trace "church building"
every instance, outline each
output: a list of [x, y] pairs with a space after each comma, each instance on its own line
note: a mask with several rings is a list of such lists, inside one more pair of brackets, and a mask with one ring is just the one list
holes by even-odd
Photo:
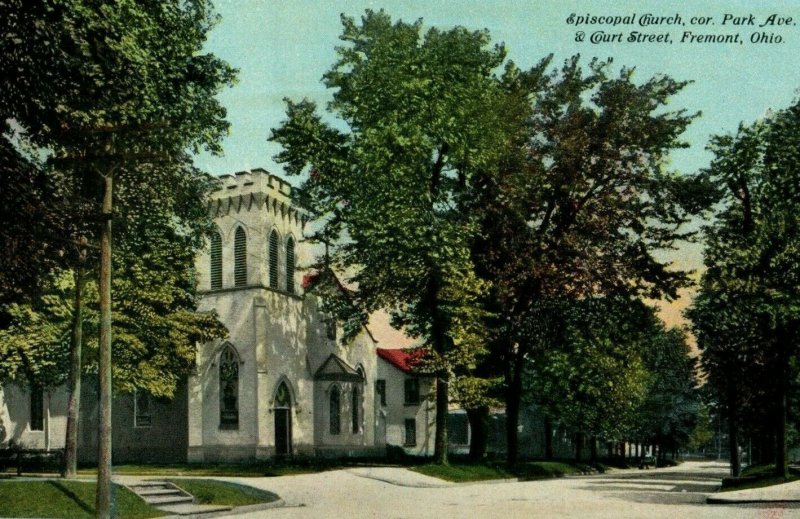
[[[145, 393], [116, 397], [113, 406], [114, 462], [156, 461], [189, 462], [257, 461], [279, 456], [380, 456], [392, 445], [411, 455], [432, 455], [435, 421], [432, 378], [414, 373], [412, 356], [404, 350], [381, 348], [366, 327], [345, 346], [338, 341], [337, 323], [322, 311], [317, 296], [305, 293], [303, 266], [313, 260], [311, 248], [303, 239], [303, 231], [311, 216], [292, 204], [292, 186], [262, 169], [222, 176], [220, 189], [210, 195], [209, 208], [216, 224], [207, 249], [196, 258], [201, 311], [215, 310], [228, 329], [228, 338], [198, 345], [195, 370], [179, 388], [173, 401], [158, 401]], [[13, 383], [0, 384], [0, 449], [15, 444], [28, 448], [63, 449], [67, 391], [62, 387], [43, 392]], [[89, 383], [82, 397], [80, 456], [88, 462], [96, 457], [96, 397]]]

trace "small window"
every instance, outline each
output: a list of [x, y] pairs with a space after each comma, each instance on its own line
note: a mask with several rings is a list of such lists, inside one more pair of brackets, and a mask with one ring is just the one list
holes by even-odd
[[30, 404], [30, 431], [44, 431], [44, 400], [43, 389], [41, 385], [36, 384], [31, 387]]
[[294, 238], [290, 236], [287, 241], [286, 246], [286, 291], [289, 293], [295, 293], [295, 243]]
[[416, 446], [416, 419], [405, 419], [405, 439], [404, 446]]
[[268, 247], [268, 270], [269, 284], [270, 288], [277, 289], [278, 287], [278, 260], [279, 238], [277, 232], [274, 230], [270, 233]]
[[360, 395], [359, 391], [357, 387], [353, 387], [351, 400], [351, 404], [352, 432], [355, 434], [359, 433], [361, 429], [360, 416], [360, 407], [361, 409]]
[[235, 234], [234, 245], [234, 283], [236, 287], [242, 287], [247, 285], [247, 250], [246, 235], [244, 230], [242, 227], [238, 227]]
[[337, 335], [337, 324], [335, 318], [331, 317], [325, 320], [326, 335], [329, 340], [335, 340]]
[[379, 398], [380, 405], [385, 406], [387, 405], [386, 400], [386, 381], [383, 379], [378, 379], [376, 382], [376, 392]]
[[335, 435], [340, 434], [340, 392], [338, 386], [331, 387], [329, 412], [330, 422], [330, 434]]
[[220, 427], [230, 429], [238, 428], [238, 397], [239, 361], [238, 356], [235, 351], [231, 346], [226, 346], [220, 355], [219, 376], [220, 398]]
[[214, 232], [211, 236], [210, 253], [210, 286], [211, 290], [217, 290], [222, 288], [222, 238], [218, 232]]
[[404, 388], [405, 397], [404, 404], [419, 404], [420, 399], [419, 392], [419, 380], [415, 378], [406, 378]]
[[145, 391], [135, 390], [134, 395], [134, 427], [152, 427], [152, 411], [151, 398], [150, 394]]

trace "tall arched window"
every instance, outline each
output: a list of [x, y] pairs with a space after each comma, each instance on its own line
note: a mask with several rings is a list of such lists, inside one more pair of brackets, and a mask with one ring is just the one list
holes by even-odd
[[225, 428], [238, 428], [238, 390], [239, 368], [239, 359], [235, 350], [229, 344], [220, 352], [219, 369], [220, 417], [220, 427]]
[[242, 227], [238, 227], [235, 234], [234, 245], [234, 285], [238, 287], [245, 286], [247, 285], [247, 250], [246, 235], [244, 230]]
[[361, 405], [360, 400], [360, 395], [358, 387], [354, 386], [352, 392], [351, 404], [352, 424], [352, 432], [355, 434], [360, 432], [360, 409]]
[[278, 289], [278, 260], [279, 238], [276, 230], [272, 230], [269, 237], [268, 252], [268, 266], [269, 286], [274, 289]]
[[215, 231], [211, 234], [210, 253], [210, 288], [213, 290], [217, 290], [222, 288], [222, 239], [220, 233]]
[[286, 246], [286, 289], [288, 293], [295, 293], [295, 282], [294, 278], [295, 270], [295, 240], [290, 236], [287, 241]]
[[330, 418], [330, 433], [335, 435], [340, 434], [340, 392], [338, 386], [334, 385], [331, 389], [330, 398], [330, 408], [329, 412]]

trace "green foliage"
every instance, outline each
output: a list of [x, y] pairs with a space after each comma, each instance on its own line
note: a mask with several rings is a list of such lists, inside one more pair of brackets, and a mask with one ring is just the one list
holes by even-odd
[[696, 452], [699, 452], [706, 447], [710, 445], [715, 436], [714, 423], [707, 405], [701, 405], [700, 409], [697, 415], [697, 422], [689, 437], [688, 448]]
[[[301, 201], [320, 216], [324, 226], [315, 238], [329, 243], [328, 265], [336, 271], [349, 273], [344, 285], [352, 288], [349, 305], [362, 315], [351, 322], [364, 322], [365, 315], [377, 309], [389, 309], [394, 325], [429, 345], [426, 369], [441, 375], [470, 369], [484, 344], [479, 301], [487, 286], [474, 275], [469, 249], [476, 228], [470, 214], [462, 209], [471, 195], [472, 177], [482, 170], [493, 167], [506, 138], [497, 108], [502, 94], [493, 72], [505, 59], [502, 47], [490, 47], [488, 33], [457, 28], [446, 31], [431, 28], [422, 35], [422, 23], [392, 22], [387, 13], [367, 11], [360, 23], [343, 16], [342, 46], [336, 48], [338, 60], [324, 76], [324, 84], [335, 91], [328, 110], [338, 123], [325, 123], [312, 102], [287, 102], [287, 119], [270, 137], [284, 148], [277, 158], [291, 175], [308, 174]], [[352, 325], [343, 340], [358, 330]]]
[[[702, 431], [694, 428], [702, 418], [699, 414], [701, 409], [697, 388], [696, 361], [691, 355], [690, 349], [684, 332], [676, 328], [666, 329], [659, 323], [655, 323], [648, 329], [649, 335], [644, 342], [642, 350], [643, 361], [648, 373], [647, 391], [644, 400], [637, 410], [631, 432], [636, 438], [645, 442], [657, 443], [662, 449], [675, 449], [686, 446], [690, 440], [690, 435], [701, 435]], [[700, 441], [703, 436], [694, 436], [696, 441]], [[706, 411], [705, 418], [707, 427], [708, 415]]]
[[528, 366], [526, 391], [550, 416], [557, 417], [558, 421], [573, 430], [600, 437], [619, 438], [625, 433], [647, 393], [648, 374], [643, 357], [643, 344], [646, 339], [646, 331], [642, 329], [652, 311], [635, 302], [623, 300], [607, 300], [599, 298], [570, 303], [565, 301], [560, 308], [559, 326], [547, 339], [548, 347], [537, 352]]
[[776, 435], [780, 458], [786, 435], [785, 425], [771, 431], [761, 424], [778, 422], [785, 411], [785, 402], [791, 383], [797, 376], [798, 340], [800, 336], [800, 266], [797, 253], [800, 248], [800, 199], [797, 137], [800, 133], [800, 104], [796, 104], [749, 126], [741, 125], [735, 135], [715, 136], [709, 146], [716, 156], [703, 174], [717, 186], [721, 197], [715, 221], [706, 227], [705, 271], [700, 293], [687, 313], [703, 353], [702, 360], [709, 382], [721, 401], [725, 401], [728, 417], [738, 426], [738, 413], [746, 430], [755, 435]]

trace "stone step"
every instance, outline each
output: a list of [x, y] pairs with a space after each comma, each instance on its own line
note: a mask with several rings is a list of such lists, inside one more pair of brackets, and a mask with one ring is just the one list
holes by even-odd
[[148, 487], [141, 489], [135, 489], [136, 493], [141, 496], [154, 496], [158, 495], [183, 494], [179, 489], [171, 488], [165, 488]]
[[162, 505], [187, 503], [189, 504], [193, 503], [193, 497], [190, 495], [181, 494], [165, 496], [140, 496], [149, 504], [158, 507]]
[[138, 482], [134, 485], [130, 485], [131, 488], [137, 487], [136, 488], [152, 487], [175, 486], [171, 483], [166, 481], [152, 480], [146, 480]]

